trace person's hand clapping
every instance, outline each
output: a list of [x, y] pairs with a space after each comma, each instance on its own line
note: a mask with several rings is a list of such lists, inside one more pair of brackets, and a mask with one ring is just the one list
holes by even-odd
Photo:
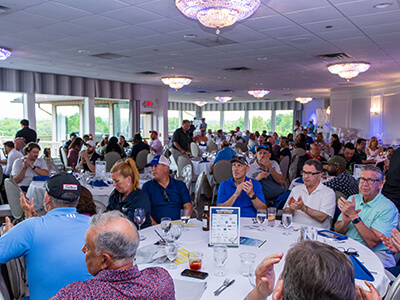
[[393, 252], [400, 253], [400, 233], [395, 227], [392, 231], [392, 236], [394, 237], [382, 236], [381, 239], [383, 243], [388, 249], [389, 251]]
[[305, 204], [304, 203], [300, 195], [299, 197], [296, 201], [292, 196], [289, 200], [289, 207], [293, 210], [300, 210], [304, 209]]
[[251, 180], [243, 182], [243, 189], [246, 193], [248, 195], [252, 195], [254, 193], [253, 190], [253, 185]]
[[347, 220], [347, 221], [352, 220], [358, 217], [358, 213], [362, 210], [360, 209], [356, 211], [355, 208], [355, 196], [353, 196], [351, 202], [347, 201], [345, 198], [341, 197], [339, 198], [338, 203], [339, 210], [342, 212], [342, 217], [344, 221]]
[[254, 178], [258, 181], [262, 180], [260, 179], [269, 178], [267, 177], [271, 174], [270, 173], [266, 171], [262, 171]]

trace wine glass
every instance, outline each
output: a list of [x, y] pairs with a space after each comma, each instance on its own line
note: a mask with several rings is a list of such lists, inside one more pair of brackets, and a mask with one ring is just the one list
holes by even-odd
[[264, 230], [263, 227], [263, 223], [265, 222], [266, 218], [266, 210], [262, 209], [258, 209], [260, 210], [257, 210], [257, 221], [260, 225], [258, 229], [259, 230], [261, 231]]
[[173, 262], [176, 258], [178, 253], [178, 246], [176, 243], [172, 242], [167, 242], [165, 246], [165, 253], [170, 262], [166, 267], [169, 269], [175, 269], [177, 266], [173, 264]]
[[178, 241], [182, 234], [182, 229], [180, 224], [173, 224], [170, 230], [170, 234], [173, 241], [174, 240], [176, 242]]
[[169, 217], [165, 217], [161, 218], [161, 228], [166, 236], [167, 236], [171, 228], [171, 218]]
[[143, 236], [141, 233], [141, 225], [145, 222], [146, 218], [146, 216], [145, 212], [143, 208], [136, 208], [134, 212], [134, 221], [139, 227], [139, 232], [140, 240], [142, 240], [146, 239], [146, 236]]
[[186, 229], [186, 225], [189, 223], [190, 219], [190, 210], [188, 209], [181, 209], [180, 213], [181, 221], [184, 227], [183, 228], [184, 231], [188, 230]]
[[224, 245], [219, 245], [213, 247], [214, 260], [217, 266], [217, 269], [214, 274], [220, 277], [225, 275], [225, 273], [223, 270], [223, 268], [227, 260], [227, 247]]
[[282, 218], [282, 223], [286, 229], [286, 232], [285, 230], [284, 235], [290, 235], [290, 232], [289, 234], [288, 230], [292, 223], [293, 215], [290, 213], [283, 213]]

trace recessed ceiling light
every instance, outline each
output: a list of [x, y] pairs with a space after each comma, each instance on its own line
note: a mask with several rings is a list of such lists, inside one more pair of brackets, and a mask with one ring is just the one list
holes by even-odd
[[88, 53], [88, 51], [86, 50], [78, 50], [78, 53]]
[[372, 7], [379, 9], [382, 9], [390, 7], [393, 3], [379, 3], [381, 4], [377, 4]]
[[196, 38], [198, 36], [195, 34], [187, 34], [183, 36], [185, 37], [183, 38], [188, 38], [188, 39], [192, 38]]
[[257, 60], [262, 61], [268, 60], [267, 59], [267, 57], [258, 57]]

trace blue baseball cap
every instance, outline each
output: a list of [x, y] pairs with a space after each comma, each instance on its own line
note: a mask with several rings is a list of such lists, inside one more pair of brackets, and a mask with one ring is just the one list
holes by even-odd
[[167, 158], [163, 155], [156, 155], [149, 163], [144, 166], [146, 167], [160, 164], [164, 165], [169, 166], [169, 162]]

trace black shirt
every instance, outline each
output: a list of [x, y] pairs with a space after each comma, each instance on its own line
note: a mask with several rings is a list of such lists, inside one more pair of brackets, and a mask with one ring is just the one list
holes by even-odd
[[289, 162], [291, 159], [291, 153], [289, 148], [283, 148], [285, 149], [280, 149], [277, 156], [279, 159], [282, 155], [282, 157], [287, 156], [289, 156]]
[[37, 140], [37, 136], [36, 131], [28, 127], [24, 127], [16, 133], [15, 138], [20, 137], [24, 138], [26, 144], [30, 142], [35, 142], [35, 144]]
[[63, 146], [63, 149], [67, 149], [68, 151], [69, 146], [70, 146], [72, 142], [70, 139], [66, 141]]
[[[95, 163], [99, 158], [101, 161], [101, 156], [95, 151], [89, 160], [90, 160], [91, 163], [95, 165]], [[91, 171], [87, 165], [86, 161], [84, 161], [83, 164], [83, 169], [86, 171], [92, 172]], [[79, 163], [81, 159], [80, 157], [79, 161]]]
[[178, 128], [174, 133], [172, 137], [172, 146], [175, 149], [179, 150], [173, 143], [176, 142], [180, 145], [180, 147], [186, 151], [190, 150], [189, 149], [189, 145], [191, 142], [192, 141], [189, 135], [189, 131], [185, 133], [182, 128]]
[[382, 189], [382, 194], [393, 202], [400, 211], [400, 149], [396, 149], [393, 153], [391, 157], [388, 170], [386, 174], [386, 181]]
[[[350, 162], [349, 162], [346, 160], [347, 163], [346, 168], [348, 171], [350, 166], [352, 163], [353, 165], [356, 164], [362, 164], [362, 161], [360, 156], [358, 155], [360, 154], [355, 153], [352, 158]], [[341, 156], [344, 158], [344, 155], [342, 154], [338, 154]]]
[[136, 162], [136, 157], [139, 152], [144, 149], [150, 151], [150, 146], [142, 141], [141, 141], [132, 146], [131, 158], [133, 158]]

